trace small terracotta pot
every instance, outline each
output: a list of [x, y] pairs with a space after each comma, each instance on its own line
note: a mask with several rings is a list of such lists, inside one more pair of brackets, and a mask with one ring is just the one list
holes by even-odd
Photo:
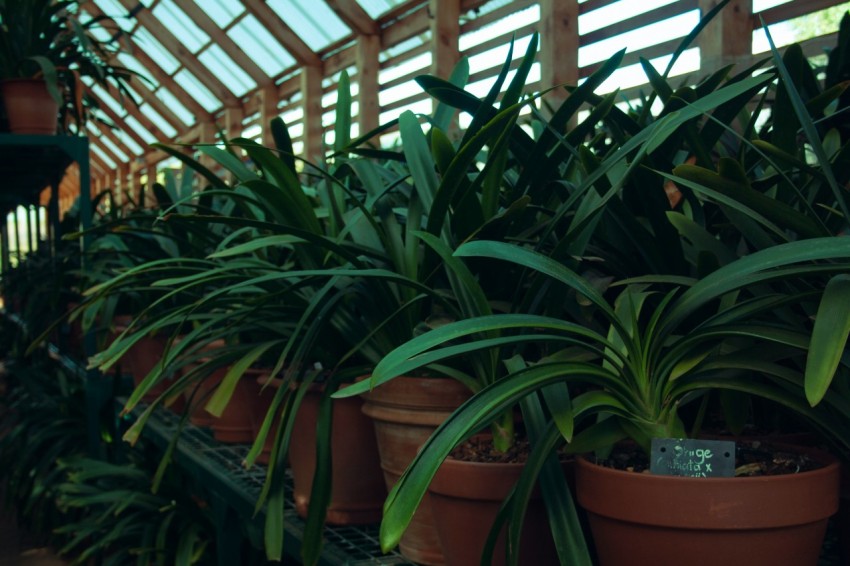
[[[162, 359], [168, 342], [164, 337], [157, 335], [143, 337], [127, 350], [120, 362], [120, 366], [123, 373], [130, 374], [133, 380], [134, 387], [138, 387], [144, 379]], [[168, 383], [163, 379], [152, 387], [143, 397], [144, 401], [151, 402], [160, 396], [167, 389]], [[121, 333], [127, 329], [131, 321], [131, 317], [114, 317], [114, 334], [110, 337], [112, 342]]]
[[[333, 400], [333, 418], [331, 438], [332, 470], [332, 498], [327, 511], [326, 521], [330, 524], [368, 524], [380, 521], [386, 490], [380, 468], [379, 458], [372, 423], [361, 411], [362, 400], [356, 397]], [[307, 517], [316, 461], [316, 432], [319, 409], [322, 393], [321, 388], [314, 386], [305, 395], [296, 413], [289, 450], [289, 457], [293, 478], [293, 495], [297, 513], [302, 517]]]
[[816, 566], [829, 518], [838, 508], [839, 464], [828, 455], [806, 450], [826, 465], [822, 468], [797, 474], [761, 477], [707, 478], [676, 477], [627, 472], [596, 465], [583, 458], [577, 460], [577, 497], [588, 514], [601, 566], [653, 565], [658, 566], [709, 566], [738, 564], [750, 566]]
[[[501, 504], [518, 480], [525, 464], [517, 463], [492, 463], [470, 462], [448, 458], [440, 466], [429, 487], [431, 506], [447, 566], [464, 566], [480, 564], [484, 546]], [[525, 565], [545, 566], [558, 564], [557, 554], [548, 521], [545, 504], [537, 492], [527, 506], [521, 538], [519, 563]], [[506, 546], [504, 528], [496, 544], [491, 562], [491, 566], [501, 566], [505, 564]], [[572, 463], [564, 462], [565, 474]]]
[[209, 413], [204, 407], [226, 375], [229, 368], [223, 367], [216, 370], [202, 381], [195, 396], [193, 403], [197, 410], [190, 414], [190, 418], [196, 425], [212, 427], [214, 438], [220, 442], [231, 444], [245, 444], [253, 442], [252, 414], [255, 408], [260, 389], [255, 376], [244, 376], [238, 380], [230, 400], [220, 416], [215, 416]]
[[0, 91], [6, 111], [10, 132], [18, 134], [56, 135], [58, 122], [58, 105], [48, 91], [44, 80], [38, 79], [7, 79], [0, 82]]
[[[469, 390], [456, 380], [421, 377], [406, 377], [402, 376], [385, 383], [364, 395], [363, 412], [373, 420], [387, 490], [391, 489], [425, 442], [439, 425], [443, 423], [471, 394]], [[407, 558], [419, 564], [432, 565], [445, 564], [437, 530], [431, 511], [430, 495], [425, 495], [400, 541], [399, 550]]]

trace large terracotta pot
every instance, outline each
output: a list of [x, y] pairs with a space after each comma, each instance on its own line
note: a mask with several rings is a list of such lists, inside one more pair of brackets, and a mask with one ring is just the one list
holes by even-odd
[[39, 79], [7, 79], [0, 82], [0, 91], [6, 111], [10, 132], [17, 134], [30, 134], [53, 135], [57, 134], [58, 118], [58, 105], [48, 91], [45, 82]]
[[779, 476], [726, 478], [698, 478], [665, 476], [627, 472], [596, 465], [583, 458], [577, 460], [577, 497], [588, 514], [601, 566], [678, 566], [685, 563], [691, 566], [741, 565], [752, 566], [813, 566], [817, 564], [828, 520], [838, 509], [839, 465], [829, 455], [817, 454], [826, 465], [818, 470]]
[[839, 510], [836, 523], [836, 528], [842, 557], [844, 565], [850, 565], [850, 465], [843, 463], [841, 467], [841, 488]]
[[[397, 377], [364, 395], [363, 412], [373, 420], [387, 489], [391, 489], [421, 447], [439, 425], [446, 420], [451, 413], [470, 396], [470, 390], [455, 380], [418, 377]], [[426, 494], [401, 540], [398, 548], [405, 557], [417, 563], [429, 565], [436, 565], [445, 563], [436, 526], [432, 517], [430, 497]]]
[[[447, 566], [467, 566], [480, 564], [484, 546], [501, 504], [518, 480], [524, 465], [519, 463], [488, 463], [470, 462], [448, 458], [440, 466], [429, 487], [431, 507], [436, 523]], [[558, 565], [558, 560], [544, 503], [539, 494], [535, 494], [527, 507], [520, 544], [519, 564], [539, 566]], [[491, 566], [505, 565], [506, 539], [504, 528], [499, 537], [492, 557]], [[565, 472], [573, 464], [564, 462]]]
[[[333, 400], [333, 418], [331, 438], [332, 469], [331, 490], [332, 498], [327, 511], [326, 521], [330, 524], [368, 524], [380, 521], [386, 490], [381, 472], [378, 451], [371, 421], [361, 412], [362, 400], [356, 397]], [[296, 413], [289, 450], [289, 459], [293, 477], [293, 494], [296, 510], [300, 516], [307, 517], [316, 461], [316, 429], [322, 392], [319, 387], [312, 387], [305, 395]]]
[[[146, 336], [137, 341], [132, 347], [128, 349], [120, 361], [120, 368], [123, 373], [131, 375], [134, 387], [138, 387], [144, 379], [162, 359], [168, 341], [163, 336]], [[111, 337], [110, 342], [128, 328], [132, 317], [126, 316], [116, 316], [113, 320], [114, 333]], [[152, 402], [166, 390], [168, 383], [162, 379], [150, 389], [143, 397], [144, 402]]]

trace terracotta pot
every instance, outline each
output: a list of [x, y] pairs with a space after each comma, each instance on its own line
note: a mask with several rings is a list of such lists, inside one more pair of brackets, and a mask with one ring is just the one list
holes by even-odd
[[843, 564], [850, 565], [850, 465], [843, 463], [841, 467], [841, 481], [839, 509], [836, 522], [836, 528]]
[[653, 565], [658, 566], [714, 566], [718, 564], [757, 566], [800, 566], [817, 564], [828, 520], [838, 508], [839, 468], [837, 462], [828, 455], [807, 451], [826, 464], [822, 469], [790, 475], [731, 478], [697, 478], [664, 476], [620, 471], [596, 465], [583, 458], [577, 460], [577, 497], [588, 514], [601, 566]]
[[[254, 404], [254, 409], [251, 414], [253, 440], [256, 440], [263, 422], [270, 408], [274, 397], [282, 382], [280, 379], [271, 379], [265, 370], [249, 370], [257, 383], [259, 389]], [[264, 464], [268, 464], [273, 447], [275, 438], [277, 434], [278, 425], [275, 421], [272, 425], [266, 438], [262, 451], [256, 460], [257, 463]]]
[[[387, 489], [391, 489], [433, 431], [461, 404], [472, 395], [467, 388], [455, 380], [420, 377], [397, 377], [364, 395], [363, 412], [373, 420]], [[432, 517], [430, 497], [426, 494], [399, 544], [400, 552], [407, 558], [420, 564], [437, 565], [444, 562], [436, 526]]]
[[[361, 412], [362, 400], [357, 397], [333, 400], [333, 418], [331, 438], [332, 470], [332, 498], [327, 511], [326, 521], [330, 524], [368, 524], [380, 521], [386, 490], [381, 472], [377, 447], [371, 421]], [[316, 431], [319, 408], [322, 393], [320, 388], [314, 386], [304, 397], [296, 413], [289, 450], [289, 457], [293, 478], [293, 495], [297, 513], [306, 518], [309, 505], [316, 460]]]
[[45, 82], [39, 79], [7, 79], [0, 82], [0, 91], [6, 111], [10, 132], [17, 134], [30, 134], [53, 135], [57, 134], [58, 118], [58, 106], [48, 91]]
[[[124, 355], [119, 363], [122, 373], [131, 375], [135, 387], [139, 386], [144, 379], [162, 359], [168, 341], [163, 336], [146, 336], [137, 341]], [[160, 396], [167, 388], [168, 382], [162, 380], [153, 386], [143, 397], [144, 401], [151, 402]], [[130, 322], [130, 317], [114, 317], [114, 333], [111, 337], [110, 343], [122, 332], [127, 329]]]
[[215, 416], [208, 412], [204, 407], [226, 375], [229, 368], [221, 367], [202, 380], [194, 399], [194, 406], [196, 410], [190, 415], [190, 421], [201, 426], [209, 426], [212, 430], [214, 438], [220, 442], [231, 444], [247, 444], [253, 442], [252, 414], [256, 405], [256, 399], [259, 395], [260, 389], [255, 376], [244, 376], [238, 380], [230, 400], [220, 416]]
[[[512, 463], [489, 463], [469, 462], [447, 458], [440, 467], [429, 486], [431, 507], [437, 526], [446, 564], [450, 566], [466, 566], [480, 564], [484, 545], [503, 500], [507, 497], [521, 474], [524, 464]], [[519, 563], [525, 565], [545, 566], [559, 564], [544, 503], [539, 494], [535, 494], [527, 507], [521, 538]], [[495, 566], [505, 565], [506, 544], [504, 528], [497, 542], [490, 565]], [[564, 463], [565, 470], [572, 463]]]

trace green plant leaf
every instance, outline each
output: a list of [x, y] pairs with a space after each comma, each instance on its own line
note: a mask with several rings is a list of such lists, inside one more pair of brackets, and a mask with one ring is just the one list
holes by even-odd
[[808, 353], [805, 371], [805, 390], [806, 398], [812, 407], [820, 403], [827, 391], [842, 357], [845, 353], [848, 336], [850, 332], [850, 275], [842, 274], [834, 277], [827, 283], [817, 313]]

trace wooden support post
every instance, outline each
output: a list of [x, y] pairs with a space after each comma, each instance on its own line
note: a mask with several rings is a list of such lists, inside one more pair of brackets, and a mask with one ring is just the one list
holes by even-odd
[[118, 181], [113, 192], [113, 199], [110, 203], [110, 206], [114, 206], [124, 201], [123, 194], [128, 192], [131, 172], [131, 165], [128, 163], [123, 163], [119, 165], [118, 174]]
[[[700, 34], [696, 39], [700, 49], [701, 70], [706, 71], [716, 70], [726, 65], [740, 63], [745, 64], [749, 61], [752, 51], [753, 15], [752, 0], [732, 0], [729, 4], [716, 16]], [[704, 15], [718, 4], [721, 0], [699, 0], [700, 13]]]
[[431, 73], [440, 78], [447, 79], [460, 58], [458, 40], [460, 32], [460, 0], [429, 0], [429, 8], [431, 39], [431, 48], [432, 58]]
[[356, 58], [359, 92], [358, 96], [359, 106], [358, 119], [360, 136], [378, 127], [380, 108], [378, 100], [379, 91], [378, 72], [379, 68], [380, 36], [376, 35], [359, 35], [357, 42]]
[[318, 163], [322, 161], [323, 130], [322, 123], [322, 68], [317, 66], [302, 67], [301, 76], [301, 81], [303, 116], [303, 138], [304, 146], [303, 155], [309, 162]]
[[227, 139], [231, 139], [242, 136], [244, 113], [243, 109], [240, 105], [239, 107], [229, 107], [225, 108], [224, 118], [225, 120], [225, 135]]
[[[198, 124], [199, 130], [199, 135], [198, 144], [212, 144], [216, 142], [216, 127], [214, 122], [210, 121], [203, 121]], [[214, 161], [204, 154], [200, 152], [199, 163], [210, 170], [215, 167]]]
[[[578, 58], [579, 42], [578, 23], [579, 7], [578, 0], [540, 0], [540, 20], [541, 24], [540, 49], [541, 75], [541, 91], [559, 85], [577, 85], [579, 77]], [[567, 96], [566, 89], [558, 88], [545, 95], [544, 101], [555, 110], [563, 103]]]
[[274, 141], [270, 126], [270, 120], [278, 115], [277, 105], [278, 103], [278, 96], [277, 89], [272, 85], [268, 85], [259, 89], [260, 103], [260, 123], [262, 130], [262, 145], [269, 147], [274, 147]]

